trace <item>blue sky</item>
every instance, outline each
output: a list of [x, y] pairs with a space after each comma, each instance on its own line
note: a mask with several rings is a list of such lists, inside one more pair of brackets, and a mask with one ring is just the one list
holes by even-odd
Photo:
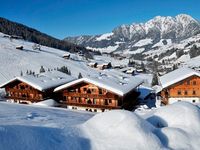
[[175, 16], [178, 14], [183, 13], [188, 14], [199, 20], [200, 20], [200, 0], [5, 0], [1, 2], [0, 16], [26, 25], [37, 29], [43, 32], [61, 39], [67, 36], [86, 35], [100, 34], [113, 31], [112, 29], [122, 24], [130, 24], [134, 22], [144, 22], [158, 15], [163, 16]]

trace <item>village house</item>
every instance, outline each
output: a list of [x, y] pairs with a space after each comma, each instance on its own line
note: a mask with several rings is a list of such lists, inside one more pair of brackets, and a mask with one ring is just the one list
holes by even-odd
[[96, 62], [92, 62], [88, 63], [88, 67], [89, 66], [93, 68], [96, 68], [98, 63]]
[[139, 78], [133, 77], [124, 77], [116, 79], [108, 77], [108, 76], [102, 74], [102, 76], [100, 77], [87, 77], [79, 79], [73, 81], [56, 88], [54, 91], [55, 92], [59, 95], [60, 95], [60, 103], [61, 103], [69, 108], [74, 109], [86, 110], [87, 111], [102, 112], [107, 110], [116, 109], [132, 109], [135, 104], [136, 106], [136, 100], [139, 95], [137, 88], [139, 85], [143, 83], [143, 80]]
[[72, 77], [68, 75], [58, 71], [51, 71], [53, 72], [48, 72], [42, 73], [38, 75], [32, 75], [20, 76], [13, 79], [7, 82], [0, 86], [0, 88], [5, 88], [6, 94], [6, 98], [10, 100], [8, 101], [19, 103], [26, 103], [28, 104], [37, 102], [52, 98], [54, 97], [53, 90], [57, 87], [61, 85], [69, 82], [74, 80], [75, 78]]
[[179, 69], [178, 69], [164, 75], [159, 78], [159, 81], [162, 88], [159, 94], [161, 97], [162, 104], [168, 105], [166, 104], [171, 104], [178, 101], [185, 101], [193, 103], [200, 103], [200, 73], [194, 70], [189, 68], [184, 67]]
[[63, 57], [65, 59], [70, 59], [70, 54], [69, 53], [63, 54], [62, 58]]
[[99, 70], [110, 69], [112, 67], [111, 62], [102, 62], [104, 63], [99, 63], [98, 62], [97, 67]]
[[93, 68], [97, 68], [99, 70], [110, 69], [112, 66], [111, 62], [97, 61], [93, 62], [89, 62], [88, 65], [89, 66]]

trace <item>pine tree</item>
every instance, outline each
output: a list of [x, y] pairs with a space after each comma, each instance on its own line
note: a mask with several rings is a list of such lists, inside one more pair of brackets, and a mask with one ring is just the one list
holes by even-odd
[[153, 77], [152, 82], [152, 86], [160, 84], [158, 82], [158, 78], [157, 74], [154, 74]]
[[142, 72], [146, 72], [146, 69], [144, 63], [142, 61], [141, 65], [141, 69], [144, 71]]
[[176, 70], [178, 68], [176, 64], [174, 64], [172, 70]]
[[68, 75], [71, 75], [71, 71], [69, 69], [68, 71]]
[[45, 71], [45, 70], [43, 66], [42, 65], [40, 69], [40, 73], [46, 72]]
[[80, 73], [79, 72], [78, 79], [82, 78], [82, 74]]
[[23, 76], [23, 72], [21, 70], [20, 76]]

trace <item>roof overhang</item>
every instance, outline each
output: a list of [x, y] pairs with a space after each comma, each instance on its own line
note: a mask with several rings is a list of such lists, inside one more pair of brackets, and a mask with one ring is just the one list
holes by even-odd
[[83, 82], [88, 83], [94, 84], [95, 85], [99, 87], [107, 90], [120, 96], [123, 96], [129, 92], [137, 87], [141, 84], [143, 83], [143, 81], [139, 83], [138, 84], [138, 85], [134, 87], [130, 90], [126, 92], [123, 91], [108, 85], [106, 85], [103, 83], [96, 81], [94, 80], [96, 79], [84, 78], [80, 78], [82, 79], [78, 79], [63, 85], [58, 87], [54, 89], [54, 92], [57, 92], [70, 87], [74, 85], [76, 85]]

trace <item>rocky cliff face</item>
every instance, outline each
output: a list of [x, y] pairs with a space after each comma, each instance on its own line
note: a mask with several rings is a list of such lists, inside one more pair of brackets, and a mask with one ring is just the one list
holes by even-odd
[[133, 52], [140, 48], [144, 48], [143, 52], [144, 51], [151, 50], [154, 45], [159, 42], [165, 40], [165, 44], [167, 45], [170, 39], [170, 43], [178, 43], [182, 40], [189, 38], [200, 33], [200, 23], [189, 15], [181, 14], [174, 17], [164, 17], [158, 16], [152, 19], [145, 23], [136, 24], [134, 23], [130, 25], [123, 25], [116, 28], [110, 33], [103, 34], [101, 35], [89, 36], [67, 37], [65, 40], [72, 42], [76, 44], [82, 45], [90, 49], [97, 50], [104, 52], [109, 52], [107, 53], [113, 52], [124, 51], [124, 50]]

